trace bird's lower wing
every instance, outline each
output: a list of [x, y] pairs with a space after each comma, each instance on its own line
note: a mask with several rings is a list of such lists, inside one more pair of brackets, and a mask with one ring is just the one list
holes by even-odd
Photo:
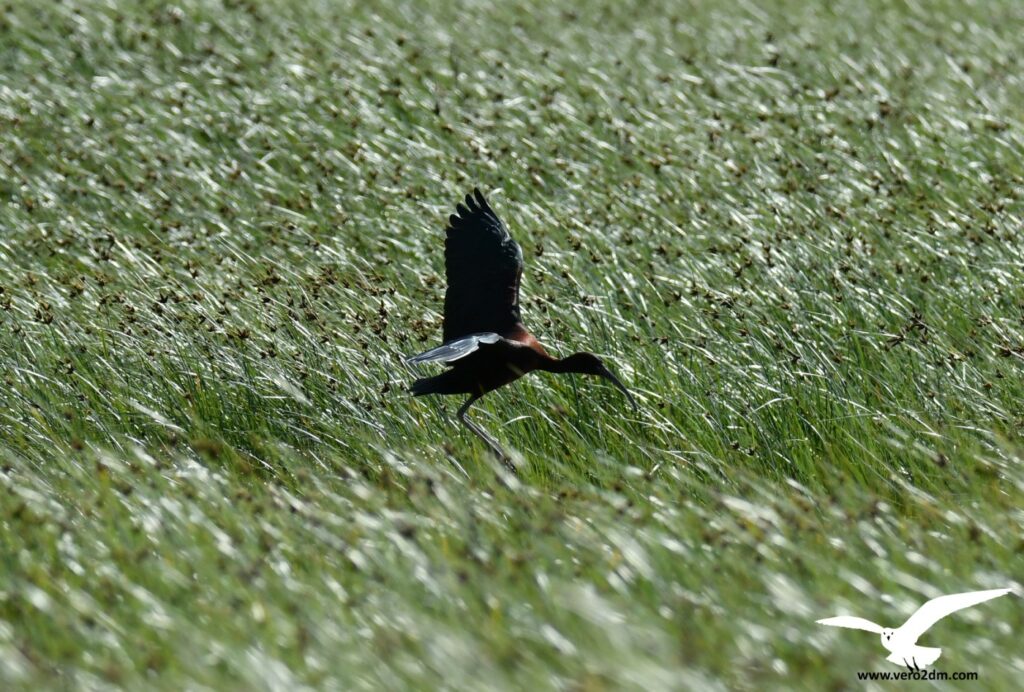
[[951, 594], [933, 599], [923, 604], [895, 633], [902, 639], [909, 642], [913, 642], [939, 620], [955, 612], [1010, 593], [1010, 588], [997, 589]]
[[877, 634], [881, 634], [883, 628], [879, 625], [863, 618], [852, 616], [838, 616], [816, 621], [819, 624], [830, 626], [862, 630], [872, 632]]
[[482, 344], [495, 344], [503, 337], [495, 333], [480, 333], [459, 338], [448, 342], [442, 345], [406, 359], [406, 363], [413, 364], [432, 362], [440, 362], [449, 363], [461, 359], [478, 350]]

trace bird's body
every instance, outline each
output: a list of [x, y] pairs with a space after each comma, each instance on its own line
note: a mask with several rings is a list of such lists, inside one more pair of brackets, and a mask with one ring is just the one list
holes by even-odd
[[433, 377], [420, 379], [412, 384], [413, 395], [434, 394], [475, 394], [481, 396], [512, 382], [524, 375], [535, 370], [542, 369], [554, 359], [546, 355], [535, 339], [532, 344], [498, 335], [501, 339], [492, 344], [483, 344], [476, 350], [458, 360], [457, 364], [442, 374]]
[[512, 382], [530, 372], [539, 370], [557, 373], [573, 372], [600, 376], [610, 380], [635, 404], [626, 389], [597, 357], [588, 353], [577, 353], [562, 359], [553, 358], [523, 324], [519, 304], [519, 288], [523, 267], [522, 251], [479, 191], [474, 189], [474, 196], [467, 195], [464, 204], [457, 205], [458, 214], [452, 215], [446, 233], [446, 271], [448, 283], [445, 299], [443, 345], [407, 359], [410, 364], [440, 362], [450, 367], [447, 371], [434, 377], [417, 379], [409, 390], [416, 396], [431, 394], [466, 394], [470, 397], [459, 411], [459, 418], [488, 444], [495, 453], [507, 461], [509, 456], [488, 434], [464, 416], [469, 406], [485, 394]]
[[941, 655], [942, 651], [940, 648], [926, 647], [912, 645], [890, 649], [891, 654], [885, 659], [897, 665], [921, 668], [932, 665]]
[[880, 635], [882, 645], [889, 652], [888, 661], [915, 669], [931, 665], [940, 657], [942, 650], [938, 648], [917, 646], [917, 641], [929, 628], [941, 619], [958, 611], [1010, 593], [1011, 588], [996, 589], [952, 594], [932, 599], [924, 604], [900, 627], [895, 629], [883, 627], [863, 618], [852, 616], [840, 616], [819, 620], [818, 624], [868, 631]]

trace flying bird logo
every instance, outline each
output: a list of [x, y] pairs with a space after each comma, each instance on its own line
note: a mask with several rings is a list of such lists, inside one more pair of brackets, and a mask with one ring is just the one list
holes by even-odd
[[1013, 591], [1009, 588], [996, 589], [953, 594], [931, 599], [915, 611], [903, 625], [895, 629], [884, 627], [863, 618], [845, 615], [818, 620], [817, 624], [868, 631], [880, 635], [882, 646], [890, 652], [887, 661], [916, 670], [931, 665], [940, 657], [942, 650], [938, 648], [917, 646], [918, 639], [939, 620], [956, 612], [1005, 595]]

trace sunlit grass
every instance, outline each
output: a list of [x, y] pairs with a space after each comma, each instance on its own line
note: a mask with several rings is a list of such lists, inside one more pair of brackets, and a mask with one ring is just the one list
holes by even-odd
[[[2, 687], [330, 688], [817, 689], [853, 686], [856, 671], [887, 669], [876, 636], [817, 628], [813, 620], [849, 611], [886, 623], [937, 594], [1018, 584], [1024, 569], [1024, 470], [1022, 463], [1024, 320], [1022, 8], [1016, 3], [776, 2], [760, 10], [751, 3], [391, 3], [320, 2], [13, 2], [0, 11], [0, 676]], [[525, 249], [524, 315], [543, 342], [560, 355], [584, 348], [605, 355], [643, 404], [634, 414], [615, 390], [591, 379], [535, 375], [484, 400], [474, 415], [525, 461], [518, 479], [503, 478], [477, 440], [455, 425], [456, 398], [409, 399], [401, 357], [438, 343], [443, 292], [443, 225], [453, 203], [479, 184]], [[1021, 601], [1008, 598], [935, 627], [941, 670], [979, 670], [985, 687], [1011, 689], [1024, 673]]]

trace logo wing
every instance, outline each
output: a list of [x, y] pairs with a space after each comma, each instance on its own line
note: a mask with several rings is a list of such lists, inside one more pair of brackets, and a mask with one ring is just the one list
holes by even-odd
[[863, 630], [878, 634], [882, 634], [883, 628], [879, 625], [863, 618], [852, 616], [839, 616], [815, 621], [819, 624], [830, 626]]
[[955, 612], [1010, 593], [1012, 589], [1004, 588], [953, 594], [944, 596], [933, 599], [922, 605], [896, 632], [896, 636], [910, 644], [915, 643], [920, 636], [939, 620]]

